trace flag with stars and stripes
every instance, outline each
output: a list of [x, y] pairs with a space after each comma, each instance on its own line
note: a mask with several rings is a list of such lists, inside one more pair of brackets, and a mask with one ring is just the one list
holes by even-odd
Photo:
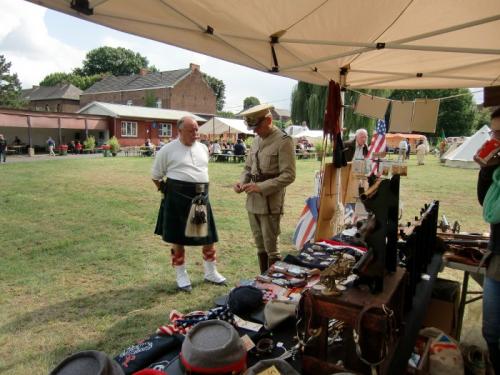
[[386, 124], [384, 120], [378, 119], [376, 126], [376, 133], [374, 133], [369, 147], [368, 154], [368, 159], [372, 160], [372, 167], [371, 174], [378, 172], [378, 163], [374, 160], [378, 158], [373, 157], [375, 153], [385, 152], [386, 148], [386, 136], [385, 138], [386, 130]]

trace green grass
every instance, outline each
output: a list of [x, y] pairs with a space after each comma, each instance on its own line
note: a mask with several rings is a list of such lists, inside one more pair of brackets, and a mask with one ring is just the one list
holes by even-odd
[[[151, 158], [124, 158], [66, 159], [0, 165], [0, 372], [8, 374], [45, 374], [64, 357], [79, 350], [96, 349], [114, 355], [135, 341], [153, 332], [159, 325], [167, 322], [169, 313], [173, 308], [184, 312], [212, 307], [214, 297], [226, 293], [228, 288], [203, 284], [201, 249], [188, 248], [187, 260], [194, 287], [192, 295], [176, 293], [173, 271], [170, 266], [169, 247], [153, 234], [160, 197], [150, 179]], [[415, 215], [424, 203], [437, 199], [441, 201], [441, 210], [451, 222], [458, 219], [465, 231], [486, 231], [475, 194], [477, 171], [445, 168], [429, 156], [426, 165], [417, 167], [414, 160], [410, 161], [409, 176], [402, 179], [401, 190], [405, 221]], [[211, 186], [210, 191], [220, 239], [218, 246], [219, 268], [232, 285], [240, 279], [253, 277], [258, 270], [253, 243], [244, 206], [244, 196], [235, 194], [231, 189], [242, 169], [242, 164], [212, 163], [210, 167]], [[320, 166], [316, 160], [299, 160], [297, 164], [297, 180], [288, 190], [282, 226], [281, 249], [285, 252], [292, 252], [291, 237], [305, 200], [313, 191], [313, 176]]]

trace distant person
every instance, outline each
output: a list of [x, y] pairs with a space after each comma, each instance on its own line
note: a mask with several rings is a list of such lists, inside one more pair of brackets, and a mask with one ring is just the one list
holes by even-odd
[[69, 144], [68, 147], [68, 153], [76, 154], [74, 153], [76, 153], [75, 146], [75, 141], [72, 140]]
[[222, 149], [220, 144], [219, 144], [217, 140], [216, 139], [212, 145], [211, 154], [216, 154], [214, 155], [220, 154], [222, 153]]
[[366, 129], [361, 128], [356, 130], [355, 136], [353, 140], [344, 143], [344, 150], [346, 161], [366, 159], [368, 155], [368, 144], [367, 146], [368, 134]]
[[251, 229], [257, 249], [259, 264], [261, 273], [265, 272], [272, 264], [281, 259], [280, 252], [278, 246], [280, 230], [280, 223], [283, 213], [286, 187], [294, 182], [296, 176], [295, 155], [293, 142], [292, 138], [280, 129], [273, 125], [271, 110], [273, 106], [266, 104], [261, 104], [245, 110], [241, 113], [248, 128], [256, 134], [249, 153], [246, 159], [245, 166], [238, 182], [234, 184], [233, 188], [236, 193], [246, 193], [246, 207]]
[[55, 141], [50, 137], [49, 137], [46, 142], [48, 147], [49, 155], [50, 156], [55, 156], [54, 148], [55, 146]]
[[417, 165], [424, 165], [424, 161], [425, 155], [427, 151], [427, 148], [423, 140], [420, 140], [416, 148], [417, 161]]
[[83, 149], [83, 147], [79, 140], [77, 140], [75, 144], [75, 153], [77, 154], [81, 154]]
[[[154, 234], [161, 235], [165, 242], [172, 244], [171, 255], [172, 266], [175, 268], [177, 285], [180, 290], [188, 292], [192, 290], [191, 282], [185, 266], [185, 246], [202, 246], [203, 262], [205, 274], [204, 279], [208, 282], [221, 285], [225, 283], [225, 278], [216, 269], [216, 252], [215, 243], [219, 240], [209, 198], [208, 150], [204, 145], [197, 141], [199, 128], [197, 122], [191, 116], [185, 116], [179, 120], [177, 125], [179, 137], [175, 140], [170, 142], [158, 152], [152, 167], [152, 180], [156, 186], [164, 195], [162, 201]], [[195, 237], [189, 229], [197, 224], [205, 226], [203, 231], [197, 231]], [[193, 215], [193, 206], [197, 208]]]
[[408, 148], [408, 144], [406, 140], [406, 139], [403, 138], [400, 142], [398, 146], [399, 151], [398, 156], [398, 161], [405, 161], [406, 159], [407, 152]]
[[246, 147], [242, 140], [240, 139], [238, 139], [236, 144], [234, 146], [234, 155], [245, 155], [246, 153]]
[[[491, 253], [483, 284], [483, 311], [482, 334], [488, 346], [489, 357], [494, 369], [496, 375], [500, 374], [500, 222], [497, 211], [497, 217], [492, 217], [490, 221], [490, 233], [488, 249]], [[488, 154], [489, 160], [485, 162], [485, 158], [479, 160], [479, 155], [486, 151], [484, 146], [491, 145], [492, 141], [500, 141], [500, 107], [491, 114], [491, 138], [488, 144], [483, 145], [473, 158], [481, 166], [478, 178], [477, 189], [477, 194], [480, 205], [485, 205], [489, 204], [488, 197], [487, 193], [491, 195], [490, 190], [495, 188], [499, 189], [500, 157], [493, 147]]]
[[22, 143], [20, 139], [19, 140], [18, 136], [15, 136], [15, 138], [13, 142], [14, 145], [21, 145]]
[[7, 142], [3, 134], [0, 134], [0, 163], [1, 163], [3, 159], [3, 162], [6, 163], [7, 146]]
[[444, 154], [445, 153], [447, 144], [445, 139], [443, 139], [439, 144], [439, 157], [441, 158]]
[[407, 138], [406, 141], [407, 141], [407, 145], [406, 158], [408, 161], [410, 158], [411, 146], [409, 138]]

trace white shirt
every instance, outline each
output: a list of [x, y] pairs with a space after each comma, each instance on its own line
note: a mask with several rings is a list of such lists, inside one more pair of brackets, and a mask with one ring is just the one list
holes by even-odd
[[218, 143], [213, 143], [212, 148], [212, 153], [215, 154], [220, 154], [222, 152], [221, 145]]
[[364, 145], [361, 145], [361, 146], [356, 143], [355, 152], [353, 158], [353, 160], [356, 160], [365, 159], [365, 157], [363, 153], [364, 147]]
[[407, 140], [404, 140], [400, 141], [399, 145], [399, 149], [403, 150], [407, 150], [408, 146], [407, 142], [405, 141]]
[[155, 158], [152, 169], [152, 178], [155, 180], [160, 180], [164, 177], [182, 181], [204, 183], [209, 183], [208, 168], [209, 154], [206, 146], [201, 143], [196, 141], [192, 146], [187, 146], [177, 139], [167, 144], [158, 151]]

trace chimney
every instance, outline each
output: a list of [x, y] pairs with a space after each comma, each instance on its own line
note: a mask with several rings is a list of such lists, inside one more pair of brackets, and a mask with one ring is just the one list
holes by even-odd
[[148, 74], [149, 72], [150, 71], [146, 68], [140, 68], [139, 75], [144, 76]]
[[194, 64], [195, 63], [190, 63], [190, 67], [191, 71], [200, 71], [200, 65]]

